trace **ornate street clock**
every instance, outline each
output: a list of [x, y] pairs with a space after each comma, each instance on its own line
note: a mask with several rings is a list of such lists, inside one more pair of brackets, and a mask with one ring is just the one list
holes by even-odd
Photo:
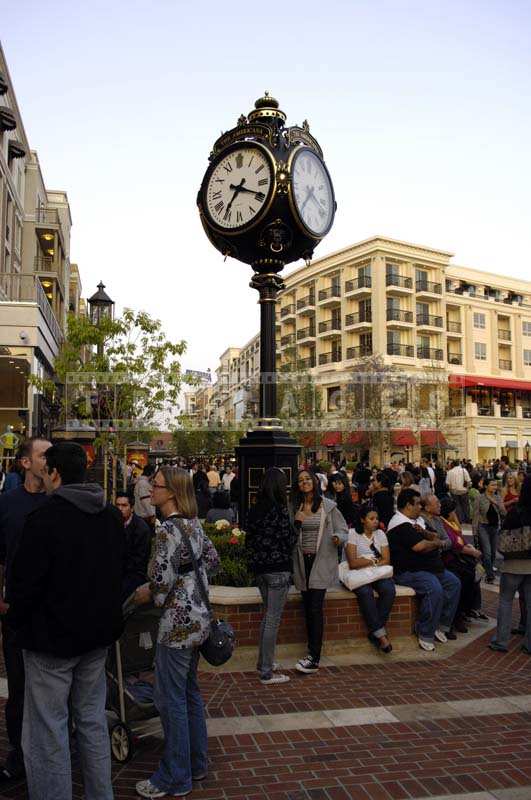
[[255, 109], [246, 117], [240, 117], [237, 127], [224, 134], [215, 142], [197, 200], [203, 225], [210, 240], [221, 253], [252, 265], [256, 272], [280, 271], [284, 265], [300, 258], [311, 259], [315, 247], [328, 232], [333, 223], [336, 206], [332, 183], [319, 145], [309, 131], [308, 122], [301, 126], [285, 127], [286, 116], [279, 108], [278, 102], [267, 93], [255, 103]]
[[260, 345], [260, 418], [256, 426], [241, 439], [237, 451], [240, 474], [240, 522], [245, 525], [246, 512], [260, 486], [261, 476], [268, 467], [275, 466], [286, 472], [290, 486], [295, 477], [300, 446], [282, 427], [276, 416], [276, 380], [275, 309], [277, 295], [284, 285], [279, 273], [285, 265], [302, 258], [309, 262], [316, 247], [333, 226], [336, 205], [332, 183], [319, 144], [311, 134], [306, 120], [301, 126], [285, 127], [286, 115], [279, 108], [279, 103], [266, 92], [247, 117], [241, 116], [236, 127], [221, 136], [214, 144], [197, 199], [202, 224], [211, 243], [224, 255], [252, 265], [254, 274], [250, 285], [259, 291], [261, 324]]

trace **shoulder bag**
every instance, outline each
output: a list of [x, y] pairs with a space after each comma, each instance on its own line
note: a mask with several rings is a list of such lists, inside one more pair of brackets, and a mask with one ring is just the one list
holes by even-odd
[[497, 548], [506, 560], [513, 559], [531, 559], [531, 526], [521, 526], [523, 527], [507, 530], [502, 530], [499, 536], [499, 540]]
[[235, 645], [235, 635], [232, 626], [226, 621], [214, 618], [207, 591], [202, 578], [194, 551], [188, 533], [181, 529], [182, 534], [188, 546], [200, 594], [210, 616], [210, 629], [208, 637], [199, 649], [202, 655], [208, 663], [214, 666], [219, 666], [227, 662], [232, 656]]
[[344, 561], [339, 564], [339, 580], [351, 591], [360, 587], [385, 578], [391, 578], [393, 575], [393, 569], [392, 565], [363, 567], [358, 569], [349, 569], [348, 561]]

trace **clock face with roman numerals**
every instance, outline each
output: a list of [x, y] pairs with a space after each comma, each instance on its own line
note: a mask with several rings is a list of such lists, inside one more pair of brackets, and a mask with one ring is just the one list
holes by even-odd
[[316, 236], [323, 236], [327, 233], [331, 226], [335, 209], [335, 201], [331, 181], [325, 166], [319, 157], [311, 149], [303, 148], [294, 154], [291, 171], [292, 194], [296, 209], [301, 220], [307, 229]]
[[260, 147], [243, 145], [232, 150], [217, 163], [212, 171], [205, 190], [205, 205], [211, 220], [219, 227], [229, 230], [245, 227], [261, 214], [266, 207], [271, 193], [273, 178], [272, 166], [269, 159]]

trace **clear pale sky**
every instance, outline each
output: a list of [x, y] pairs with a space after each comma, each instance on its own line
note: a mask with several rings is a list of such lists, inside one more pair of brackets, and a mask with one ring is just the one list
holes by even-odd
[[85, 296], [92, 293], [101, 277], [118, 305], [142, 308], [162, 319], [169, 336], [189, 341], [184, 366], [195, 369], [215, 368], [219, 354], [230, 344], [244, 344], [259, 328], [256, 293], [248, 287], [250, 267], [222, 258], [207, 241], [199, 221], [195, 199], [213, 140], [249, 110], [267, 87], [278, 99], [291, 125], [307, 118], [323, 148], [339, 204], [334, 228], [316, 251], [316, 258], [377, 233], [452, 251], [458, 264], [531, 279], [530, 189], [531, 185], [531, 1], [522, 2], [339, 0], [302, 3], [231, 3], [167, 0], [20, 0], [3, 8], [1, 36], [30, 144], [39, 153], [47, 187], [68, 191], [73, 219], [71, 259], [79, 263]]

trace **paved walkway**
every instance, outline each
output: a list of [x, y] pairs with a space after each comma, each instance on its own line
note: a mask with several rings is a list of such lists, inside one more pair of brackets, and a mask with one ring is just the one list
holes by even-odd
[[[407, 798], [486, 800], [531, 800], [531, 658], [520, 652], [521, 637], [514, 637], [508, 654], [493, 653], [486, 648], [493, 624], [474, 624], [475, 634], [459, 635], [460, 647], [438, 646], [438, 658], [426, 658], [411, 643], [402, 643], [403, 654], [389, 658], [372, 653], [368, 645], [363, 648], [366, 663], [330, 664], [313, 676], [302, 676], [290, 670], [291, 682], [277, 687], [262, 687], [253, 671], [202, 673], [201, 682], [207, 705], [211, 767], [208, 780], [194, 789], [192, 797], [201, 800], [400, 800]], [[137, 752], [129, 764], [114, 769], [115, 799], [123, 800], [135, 797], [134, 782], [153, 773], [163, 743], [157, 722], [137, 744]], [[494, 615], [497, 602], [496, 589], [484, 592], [486, 612]], [[0, 799], [27, 797], [24, 788], [18, 785], [0, 795]], [[77, 775], [75, 798], [83, 796]]]

